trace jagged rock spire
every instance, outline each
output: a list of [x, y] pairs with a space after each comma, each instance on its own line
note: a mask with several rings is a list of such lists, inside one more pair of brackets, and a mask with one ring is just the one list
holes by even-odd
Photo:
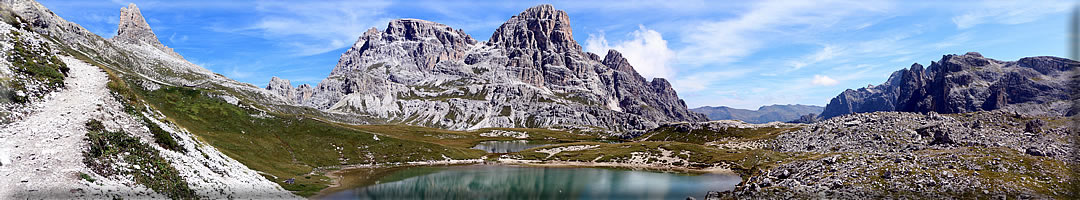
[[159, 44], [159, 41], [142, 15], [138, 7], [133, 2], [126, 7], [121, 8], [120, 20], [116, 38], [125, 42], [144, 42], [150, 44]]
[[610, 49], [604, 58], [602, 62], [603, 64], [616, 70], [624, 72], [633, 74], [637, 74], [633, 67], [629, 63], [621, 54], [621, 53], [613, 49]]
[[182, 56], [160, 42], [144, 18], [139, 9], [133, 2], [126, 7], [121, 8], [121, 13], [116, 36], [110, 40], [112, 41], [130, 44], [147, 44], [155, 47], [170, 55], [180, 58], [184, 58]]
[[298, 87], [293, 87], [289, 80], [280, 78], [276, 76], [273, 76], [265, 89], [277, 94], [284, 98], [289, 102], [302, 102], [306, 101], [312, 97], [313, 93], [313, 89], [310, 85], [306, 84], [299, 85]]

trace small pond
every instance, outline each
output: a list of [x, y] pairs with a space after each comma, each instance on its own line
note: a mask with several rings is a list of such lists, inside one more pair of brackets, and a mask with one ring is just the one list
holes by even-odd
[[[370, 185], [337, 191], [320, 197], [326, 199], [684, 199], [691, 196], [701, 200], [710, 191], [723, 191], [730, 190], [742, 180], [737, 175], [719, 174], [696, 175], [598, 168], [550, 168], [495, 165], [476, 165], [472, 166], [428, 167], [405, 168], [384, 174]], [[370, 173], [353, 173], [345, 172], [345, 176], [356, 176], [373, 175]]]
[[514, 140], [510, 141], [484, 141], [471, 148], [476, 149], [487, 151], [489, 153], [509, 153], [516, 152], [531, 148], [544, 146], [552, 144], [548, 143], [543, 143], [538, 141], [518, 140]]

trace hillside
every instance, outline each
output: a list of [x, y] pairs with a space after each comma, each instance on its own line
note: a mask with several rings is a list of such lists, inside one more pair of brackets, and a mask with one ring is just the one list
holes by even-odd
[[[14, 101], [2, 101], [4, 118], [0, 126], [0, 138], [4, 138], [0, 152], [0, 198], [19, 199], [63, 199], [78, 198], [95, 199], [118, 198], [272, 198], [288, 199], [297, 197], [265, 178], [262, 174], [229, 157], [230, 151], [215, 148], [170, 120], [139, 100], [125, 80], [147, 80], [145, 86], [153, 85], [147, 75], [136, 74], [126, 70], [152, 66], [167, 66], [171, 69], [194, 74], [210, 74], [206, 70], [189, 65], [170, 65], [161, 63], [187, 63], [176, 54], [156, 40], [139, 11], [133, 4], [122, 9], [118, 37], [104, 39], [60, 18], [35, 1], [4, 1], [0, 8], [5, 23], [0, 24], [0, 45], [4, 59], [0, 63], [3, 90], [14, 91]], [[186, 79], [161, 76], [162, 80], [181, 81]], [[166, 68], [153, 68], [138, 71], [162, 71]]]

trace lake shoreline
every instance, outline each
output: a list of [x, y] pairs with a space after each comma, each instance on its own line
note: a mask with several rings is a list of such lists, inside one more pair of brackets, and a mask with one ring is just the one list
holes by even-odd
[[540, 167], [578, 168], [613, 168], [665, 172], [678, 172], [704, 174], [717, 174], [740, 175], [729, 168], [719, 167], [700, 168], [669, 165], [659, 165], [637, 164], [610, 162], [588, 162], [566, 161], [548, 161], [530, 160], [508, 159], [499, 159], [498, 163], [501, 164]]
[[416, 162], [410, 162], [403, 164], [375, 164], [353, 165], [343, 166], [338, 169], [327, 171], [324, 175], [332, 179], [332, 183], [308, 199], [318, 199], [334, 192], [342, 191], [341, 182], [344, 179], [343, 174], [350, 170], [362, 169], [391, 168], [402, 168], [432, 166], [466, 166], [495, 165], [537, 167], [566, 168], [608, 168], [663, 172], [689, 173], [698, 175], [707, 174], [741, 175], [728, 168], [720, 167], [715, 167], [701, 168], [667, 165], [659, 165], [637, 164], [606, 162], [586, 162], [564, 161], [550, 161], [507, 159], [500, 158], [499, 160], [493, 161], [483, 159], [451, 160]]
[[308, 199], [318, 199], [330, 193], [341, 189], [341, 181], [344, 177], [341, 175], [349, 170], [372, 168], [401, 168], [427, 166], [447, 166], [468, 165], [481, 164], [485, 163], [484, 158], [478, 159], [454, 160], [426, 161], [400, 163], [384, 164], [370, 164], [348, 165], [341, 166], [337, 169], [326, 171], [324, 175], [332, 180], [328, 187], [321, 190]]

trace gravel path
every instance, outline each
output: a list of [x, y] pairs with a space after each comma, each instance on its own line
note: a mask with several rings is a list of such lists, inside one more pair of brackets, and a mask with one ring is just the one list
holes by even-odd
[[[72, 69], [65, 80], [66, 88], [55, 92], [44, 101], [28, 105], [35, 109], [32, 114], [20, 121], [0, 126], [0, 199], [109, 199], [113, 198], [134, 199], [162, 199], [166, 197], [134, 182], [130, 176], [105, 178], [93, 173], [83, 162], [82, 152], [87, 148], [85, 123], [91, 119], [101, 120], [107, 129], [123, 131], [148, 143], [153, 143], [149, 131], [140, 121], [124, 112], [119, 102], [112, 97], [106, 87], [109, 76], [99, 68], [70, 57], [60, 57]], [[298, 198], [272, 182], [268, 181], [256, 172], [205, 144], [199, 144], [190, 133], [152, 118], [157, 125], [177, 136], [179, 144], [189, 153], [181, 153], [164, 149], [152, 144], [172, 165], [199, 195], [205, 198], [280, 199]], [[80, 173], [85, 173], [95, 181], [91, 182], [80, 177]]]
[[[98, 68], [70, 57], [61, 58], [71, 69], [65, 82], [66, 88], [52, 94], [46, 101], [27, 105], [35, 107], [36, 111], [25, 119], [0, 127], [0, 193], [0, 198], [36, 199], [73, 198], [84, 196], [87, 192], [122, 188], [126, 191], [140, 191], [120, 183], [110, 183], [106, 180], [98, 181], [92, 189], [90, 183], [79, 178], [80, 172], [90, 172], [82, 162], [83, 158], [81, 153], [86, 147], [85, 137], [86, 130], [84, 124], [94, 116], [102, 116], [101, 105], [106, 98], [111, 98], [106, 88], [107, 74]], [[151, 192], [143, 188], [144, 192]]]

